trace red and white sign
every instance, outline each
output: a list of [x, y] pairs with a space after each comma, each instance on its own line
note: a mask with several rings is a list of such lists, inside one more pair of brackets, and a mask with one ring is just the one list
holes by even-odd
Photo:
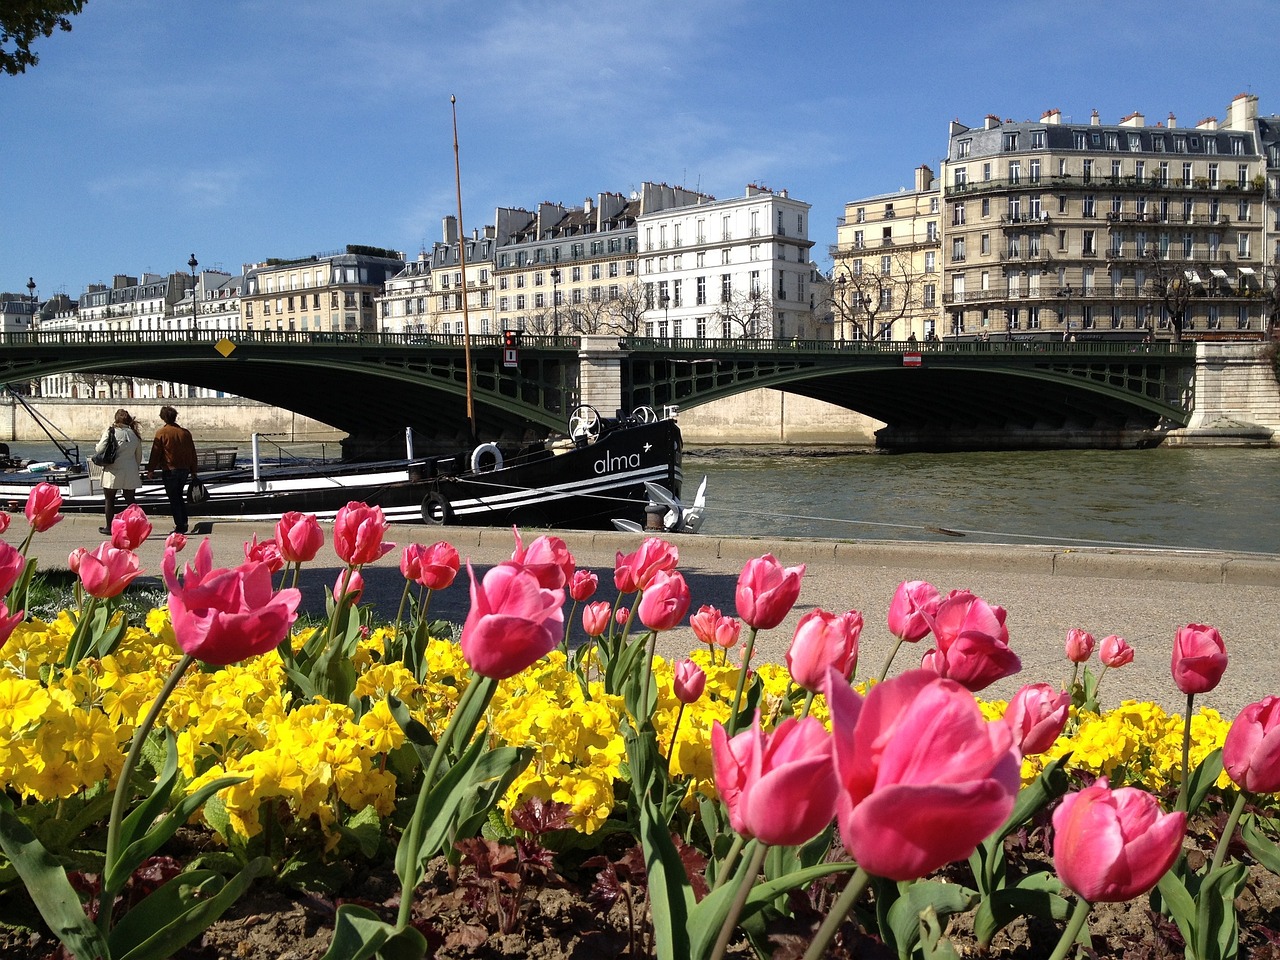
[[905, 353], [903, 356], [903, 365], [910, 367], [919, 367], [922, 363], [922, 354], [918, 353]]
[[505, 368], [513, 368], [518, 367], [518, 350], [514, 348], [505, 348], [503, 355], [503, 364]]

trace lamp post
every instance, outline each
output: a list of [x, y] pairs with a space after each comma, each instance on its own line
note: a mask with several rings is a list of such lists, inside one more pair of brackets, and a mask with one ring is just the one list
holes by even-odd
[[846, 306], [844, 298], [847, 281], [846, 276], [838, 275], [833, 282], [836, 296], [835, 303], [835, 312], [839, 319], [839, 330], [837, 338], [839, 345], [844, 346], [847, 322], [845, 314]]
[[562, 275], [557, 267], [552, 267], [550, 274], [553, 286], [553, 322], [554, 332], [557, 337], [560, 335], [560, 326], [558, 316], [558, 284]]
[[1074, 291], [1070, 285], [1062, 288], [1058, 291], [1059, 296], [1064, 299], [1065, 304], [1061, 320], [1063, 328], [1063, 341], [1068, 342], [1070, 334], [1070, 302]]
[[32, 313], [31, 326], [34, 327], [35, 323], [37, 309], [36, 288], [36, 284], [33, 277], [29, 277], [26, 287], [28, 291], [32, 307]]
[[192, 286], [191, 290], [193, 303], [192, 310], [192, 330], [195, 330], [197, 325], [196, 314], [196, 301], [197, 297], [196, 288], [196, 269], [199, 264], [193, 252], [188, 262], [192, 278]]
[[665, 294], [660, 298], [660, 304], [663, 310], [664, 316], [662, 327], [662, 336], [664, 339], [669, 335], [668, 314], [668, 309], [670, 301], [670, 297]]

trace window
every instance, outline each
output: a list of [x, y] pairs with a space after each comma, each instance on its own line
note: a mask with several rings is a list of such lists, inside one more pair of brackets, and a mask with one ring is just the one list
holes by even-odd
[[1161, 161], [1159, 164], [1158, 178], [1160, 187], [1167, 187], [1169, 182], [1169, 165], [1168, 161]]
[[936, 284], [931, 283], [923, 285], [923, 306], [927, 308], [931, 308], [936, 306], [936, 294], [937, 288]]
[[928, 242], [937, 242], [939, 236], [938, 229], [938, 225], [936, 221], [930, 221], [926, 223], [926, 238]]
[[696, 286], [695, 301], [696, 305], [706, 305], [706, 279], [703, 275], [696, 278]]
[[1131, 152], [1139, 152], [1141, 149], [1141, 135], [1132, 133], [1128, 135], [1128, 147]]
[[879, 292], [879, 307], [883, 310], [888, 310], [892, 309], [893, 299], [893, 292], [891, 288], [882, 288]]
[[957, 158], [964, 158], [970, 156], [971, 144], [971, 139], [962, 139], [957, 142]]
[[989, 161], [982, 164], [982, 180], [985, 182], [992, 180], [992, 165]]
[[1014, 184], [1020, 182], [1021, 172], [1021, 165], [1020, 161], [1010, 161], [1008, 167], [1008, 177], [1010, 182]]
[[1046, 144], [1046, 131], [1033, 131], [1031, 134], [1031, 149], [1044, 149]]
[[1108, 132], [1106, 135], [1106, 148], [1109, 150], [1114, 150], [1118, 149], [1118, 137], [1116, 133], [1112, 132]]
[[1237, 235], [1237, 255], [1239, 259], [1246, 259], [1250, 257], [1250, 234], [1240, 231]]
[[1219, 185], [1219, 163], [1210, 163], [1208, 166], [1208, 178], [1210, 188], [1216, 189]]
[[953, 205], [953, 225], [964, 225], [966, 222], [966, 212], [964, 203], [957, 203]]
[[1082, 234], [1082, 255], [1096, 255], [1096, 233], [1092, 230], [1084, 230]]
[[[967, 184], [967, 168], [963, 167], [954, 168], [953, 175], [953, 185], [959, 188], [964, 188]], [[863, 222], [863, 218], [861, 215], [863, 212], [862, 208], [858, 209], [859, 216], [857, 222]]]
[[952, 262], [965, 260], [965, 237], [953, 238], [952, 251]]
[[989, 255], [991, 251], [990, 234], [985, 233], [980, 235], [980, 253], [983, 255]]
[[1039, 183], [1041, 178], [1041, 163], [1040, 159], [1036, 158], [1029, 161], [1029, 180], [1034, 183]]
[[1093, 174], [1093, 160], [1087, 158], [1083, 163], [1082, 177], [1085, 182], [1091, 182]]
[[1083, 198], [1082, 205], [1082, 216], [1088, 218], [1096, 218], [1096, 198], [1092, 195], [1087, 195]]
[[925, 254], [925, 262], [924, 269], [926, 273], [932, 273], [936, 272], [936, 252], [932, 251], [927, 251]]
[[1111, 179], [1115, 181], [1119, 180], [1122, 172], [1122, 161], [1117, 159], [1112, 161], [1111, 166]]
[[731, 274], [721, 274], [721, 302], [726, 303], [730, 302], [732, 293], [731, 278]]
[[991, 202], [990, 198], [983, 198], [981, 202], [981, 217], [985, 219], [989, 217], [991, 213]]
[[1008, 151], [1016, 150], [1018, 146], [1018, 134], [1015, 132], [1008, 132], [1003, 134], [1002, 141], [1002, 146], [1003, 150]]
[[880, 275], [890, 275], [892, 270], [892, 258], [887, 255], [880, 257]]

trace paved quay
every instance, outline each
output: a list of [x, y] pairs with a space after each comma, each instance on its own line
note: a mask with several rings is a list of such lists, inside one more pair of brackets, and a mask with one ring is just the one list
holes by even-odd
[[[1232, 661], [1219, 688], [1195, 700], [1232, 718], [1243, 705], [1280, 690], [1280, 556], [951, 543], [701, 537], [681, 535], [668, 537], [681, 551], [680, 567], [694, 594], [691, 612], [707, 602], [734, 616], [734, 587], [743, 563], [768, 552], [787, 565], [806, 564], [799, 603], [783, 624], [757, 638], [757, 659], [782, 662], [798, 618], [813, 608], [862, 611], [865, 619], [857, 677], [877, 675], [893, 640], [884, 623], [889, 600], [900, 581], [924, 578], [944, 592], [964, 587], [1007, 610], [1011, 646], [1023, 660], [1023, 672], [986, 690], [983, 696], [1006, 697], [1027, 681], [1067, 682], [1071, 670], [1062, 650], [1068, 628], [1086, 628], [1099, 639], [1114, 632], [1136, 648], [1135, 663], [1107, 673], [1100, 692], [1105, 707], [1127, 698], [1154, 700], [1172, 712], [1182, 713], [1186, 700], [1169, 678], [1172, 641], [1177, 627], [1197, 621], [1220, 629]], [[399, 545], [447, 540], [479, 571], [510, 557], [513, 542], [511, 530], [394, 525], [387, 538]], [[616, 596], [611, 574], [617, 553], [635, 550], [641, 536], [614, 532], [560, 532], [579, 564], [600, 574], [600, 600]], [[100, 517], [71, 516], [35, 539], [31, 550], [43, 569], [64, 569], [71, 549], [100, 544]], [[200, 525], [210, 538], [216, 567], [242, 563], [244, 542], [274, 536], [271, 523], [216, 522]], [[403, 588], [398, 549], [364, 571], [367, 597], [387, 619], [394, 616]], [[342, 567], [328, 541], [315, 562], [303, 568], [304, 609], [323, 612], [323, 586], [334, 583]], [[431, 615], [461, 624], [469, 603], [465, 570], [454, 586], [432, 597]], [[696, 643], [687, 626], [660, 638], [659, 653], [680, 657]], [[163, 536], [154, 535], [140, 550], [145, 576], [160, 576]], [[917, 664], [928, 643], [903, 645], [894, 664], [894, 673]], [[19, 512], [5, 538], [16, 545], [26, 533], [25, 521]], [[184, 553], [189, 556], [202, 538], [197, 533]], [[524, 531], [526, 544], [539, 532]]]

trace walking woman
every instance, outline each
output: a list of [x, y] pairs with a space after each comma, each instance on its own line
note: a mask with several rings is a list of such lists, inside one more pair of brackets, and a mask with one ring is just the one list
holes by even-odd
[[119, 409], [115, 412], [113, 424], [105, 430], [95, 447], [95, 452], [100, 454], [105, 451], [109, 433], [114, 432], [118, 451], [114, 462], [103, 466], [102, 482], [105, 504], [105, 526], [99, 529], [101, 534], [110, 535], [112, 521], [116, 511], [116, 494], [122, 494], [126, 505], [134, 504], [136, 500], [136, 490], [140, 484], [143, 455], [142, 444], [137, 422], [126, 409]]

